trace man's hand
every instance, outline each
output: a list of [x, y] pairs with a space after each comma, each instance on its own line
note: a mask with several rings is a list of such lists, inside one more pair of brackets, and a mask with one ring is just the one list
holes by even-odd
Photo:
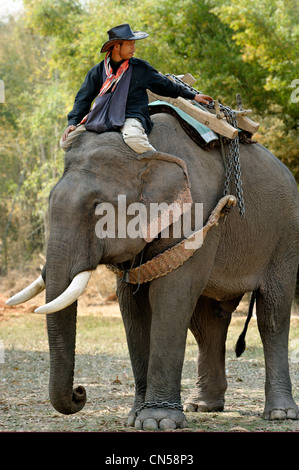
[[213, 101], [213, 98], [208, 95], [198, 94], [197, 94], [194, 99], [195, 101], [199, 103], [208, 104]]
[[62, 141], [65, 141], [68, 136], [68, 134], [76, 129], [76, 126], [75, 125], [71, 125], [69, 126], [68, 126], [64, 133], [62, 137]]

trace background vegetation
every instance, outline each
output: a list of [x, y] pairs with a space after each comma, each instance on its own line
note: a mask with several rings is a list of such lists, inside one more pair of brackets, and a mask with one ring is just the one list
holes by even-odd
[[142, 0], [24, 0], [24, 11], [20, 16], [0, 20], [0, 78], [5, 82], [6, 102], [0, 105], [0, 233], [0, 256], [2, 274], [10, 264], [20, 268], [36, 253], [43, 253], [48, 231], [47, 202], [49, 191], [61, 175], [63, 168], [63, 153], [59, 147], [59, 140], [67, 123], [66, 115], [72, 108], [74, 97], [88, 70], [103, 58], [100, 54], [100, 47], [106, 41], [108, 28], [127, 21], [133, 28], [148, 31], [150, 35], [149, 39], [138, 43], [137, 56], [147, 60], [163, 73], [192, 73], [197, 80], [197, 88], [231, 106], [235, 107], [235, 94], [241, 92], [246, 107], [254, 109], [254, 118], [261, 123], [257, 139], [277, 155], [291, 170], [298, 181], [298, 137], [299, 104], [291, 101], [291, 93], [297, 97], [294, 80], [299, 79], [298, 72], [299, 17], [297, 0]]

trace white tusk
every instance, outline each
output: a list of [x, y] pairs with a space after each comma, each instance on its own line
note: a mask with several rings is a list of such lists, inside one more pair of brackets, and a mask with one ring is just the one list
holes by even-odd
[[36, 280], [24, 289], [16, 294], [12, 297], [6, 301], [6, 304], [10, 306], [17, 305], [27, 301], [37, 295], [45, 289], [45, 283], [41, 275], [36, 279]]
[[75, 276], [71, 283], [68, 287], [62, 294], [52, 301], [38, 308], [33, 312], [37, 313], [46, 314], [54, 313], [63, 309], [74, 303], [83, 292], [87, 285], [91, 275], [92, 271], [83, 271]]

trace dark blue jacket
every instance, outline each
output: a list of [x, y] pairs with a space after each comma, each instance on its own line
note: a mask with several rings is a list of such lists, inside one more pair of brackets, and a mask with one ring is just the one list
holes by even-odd
[[[147, 134], [151, 132], [153, 125], [148, 112], [148, 100], [147, 89], [159, 95], [175, 98], [179, 96], [188, 99], [194, 99], [195, 95], [185, 87], [175, 83], [162, 75], [147, 62], [136, 58], [131, 58], [129, 64], [133, 67], [126, 108], [126, 118], [135, 118], [140, 119]], [[103, 74], [104, 60], [96, 65], [88, 72], [84, 81], [76, 96], [73, 109], [68, 115], [68, 125], [77, 125], [89, 111], [93, 101], [99, 93], [103, 83]]]

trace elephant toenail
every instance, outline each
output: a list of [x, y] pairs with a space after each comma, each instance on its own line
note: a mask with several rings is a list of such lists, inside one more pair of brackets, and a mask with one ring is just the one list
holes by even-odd
[[270, 416], [270, 420], [281, 420], [286, 419], [286, 412], [283, 410], [281, 410], [277, 409], [272, 411]]
[[131, 414], [128, 416], [127, 425], [130, 426], [134, 426], [135, 422], [135, 414]]
[[185, 418], [180, 425], [180, 427], [181, 429], [189, 427], [188, 426], [188, 422]]
[[140, 420], [136, 419], [135, 422], [135, 429], [140, 430], [142, 430], [142, 425]]
[[173, 420], [168, 418], [165, 418], [161, 420], [159, 424], [160, 429], [176, 429], [176, 424]]
[[148, 418], [143, 421], [143, 429], [146, 430], [152, 431], [154, 430], [158, 430], [158, 425], [156, 421], [157, 420], [151, 419], [153, 418]]
[[292, 409], [289, 409], [287, 412], [287, 419], [295, 419], [293, 420], [297, 419], [297, 414], [296, 410]]

